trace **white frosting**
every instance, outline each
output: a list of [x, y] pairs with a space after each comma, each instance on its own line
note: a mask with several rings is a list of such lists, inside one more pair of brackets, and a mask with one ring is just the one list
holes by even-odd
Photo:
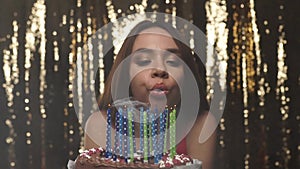
[[89, 150], [93, 153], [96, 153], [96, 149], [94, 148], [93, 148]]
[[91, 156], [87, 154], [84, 153], [83, 156], [89, 159], [91, 158]]
[[159, 161], [159, 166], [160, 168], [164, 168], [165, 166], [165, 165], [164, 161], [160, 160], [162, 161]]

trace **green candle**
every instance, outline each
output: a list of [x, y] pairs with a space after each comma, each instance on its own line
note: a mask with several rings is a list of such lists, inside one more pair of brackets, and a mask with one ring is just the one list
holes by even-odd
[[144, 154], [143, 152], [144, 156], [144, 162], [148, 162], [148, 145], [147, 130], [147, 113], [145, 110], [143, 113], [143, 122], [144, 128], [143, 126], [144, 134]]
[[133, 141], [133, 135], [132, 120], [132, 113], [128, 108], [128, 127], [130, 143], [129, 146], [130, 144], [130, 157], [132, 161], [134, 160], [134, 156]]
[[171, 147], [170, 155], [172, 159], [176, 154], [176, 109], [174, 108], [170, 114], [170, 149]]

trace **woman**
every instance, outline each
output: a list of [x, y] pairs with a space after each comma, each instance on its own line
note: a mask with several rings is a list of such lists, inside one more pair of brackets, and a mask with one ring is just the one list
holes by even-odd
[[[184, 122], [185, 126], [177, 126], [177, 135], [184, 135], [183, 140], [177, 140], [177, 153], [184, 153], [203, 162], [203, 169], [211, 169], [212, 165], [215, 147], [215, 132], [205, 143], [199, 143], [199, 136], [205, 121], [209, 125], [214, 126], [215, 122], [214, 118], [208, 111], [208, 104], [205, 98], [204, 77], [204, 71], [203, 66], [198, 57], [193, 55], [189, 47], [184, 44], [180, 35], [174, 28], [169, 25], [154, 23], [150, 21], [143, 21], [133, 28], [129, 35], [124, 42], [117, 56], [111, 71], [105, 84], [106, 88], [99, 102], [101, 112], [93, 113], [89, 118], [85, 130], [85, 148], [89, 148], [102, 146], [106, 144], [105, 136], [106, 132], [106, 115], [107, 105], [111, 104], [115, 100], [127, 97], [128, 93], [130, 98], [137, 101], [161, 107], [168, 105], [177, 105], [177, 115], [181, 113], [187, 115]], [[198, 87], [197, 92], [193, 91], [187, 90], [192, 98], [197, 93], [200, 97], [200, 105], [197, 109], [197, 118], [187, 116], [190, 111], [180, 112], [182, 94], [183, 88], [190, 88], [189, 83], [185, 84], [184, 82], [188, 72], [185, 66], [192, 72]], [[130, 81], [129, 90], [124, 89], [123, 81]], [[139, 128], [137, 123], [136, 128], [137, 134]], [[191, 129], [186, 132], [185, 128]], [[140, 135], [136, 134], [137, 140]], [[112, 116], [114, 120], [115, 112]], [[138, 147], [139, 146], [138, 141], [136, 141]]]

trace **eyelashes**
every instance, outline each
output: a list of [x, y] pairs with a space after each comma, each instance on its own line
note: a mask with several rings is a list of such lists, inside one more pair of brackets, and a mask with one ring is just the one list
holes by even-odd
[[[135, 58], [134, 63], [137, 65], [141, 67], [146, 66], [148, 66], [152, 64], [153, 63], [155, 67], [155, 62], [157, 62], [153, 59], [136, 59]], [[168, 59], [164, 60], [164, 62], [165, 66], [178, 67], [182, 64], [181, 63], [178, 59]]]
[[146, 66], [150, 65], [152, 61], [149, 59], [141, 59], [134, 62], [139, 66]]
[[173, 67], [179, 67], [181, 64], [179, 60], [177, 59], [172, 59], [170, 60], [166, 60], [167, 65], [169, 65]]
[[165, 53], [162, 59], [161, 56], [157, 55], [154, 53], [141, 52], [137, 52], [133, 54], [133, 63], [141, 67], [148, 66], [150, 65], [155, 66], [155, 64], [159, 63], [164, 62], [164, 65], [167, 66], [174, 67], [178, 67], [182, 65], [181, 61], [180, 60], [176, 54], [172, 53]]

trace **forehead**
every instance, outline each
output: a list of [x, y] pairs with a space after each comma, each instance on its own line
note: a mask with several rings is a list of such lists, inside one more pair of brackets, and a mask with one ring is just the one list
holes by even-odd
[[153, 27], [144, 30], [139, 33], [133, 45], [132, 52], [133, 52], [139, 49], [158, 49], [163, 50], [174, 49], [178, 49], [178, 47], [170, 34], [165, 30], [161, 28], [157, 27]]
[[169, 32], [168, 33], [165, 29], [158, 27], [152, 27], [148, 28], [140, 32], [139, 35], [148, 34], [157, 35], [157, 36], [159, 35], [163, 37], [167, 37], [172, 38], [172, 37]]

